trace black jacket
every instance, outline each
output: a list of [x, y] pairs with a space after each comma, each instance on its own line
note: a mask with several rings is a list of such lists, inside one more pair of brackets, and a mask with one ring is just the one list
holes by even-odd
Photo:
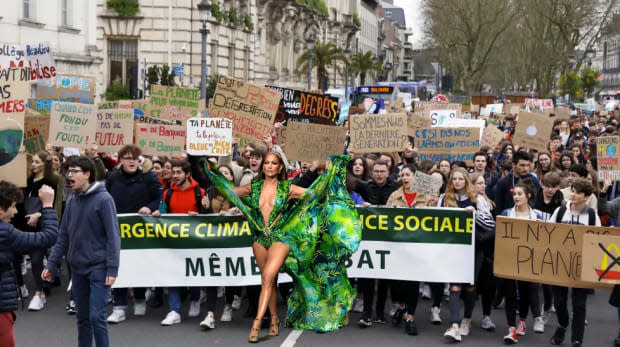
[[[17, 229], [10, 223], [5, 223], [0, 221], [0, 312], [8, 312], [17, 310], [18, 306], [18, 302], [17, 287], [15, 275], [12, 265], [15, 253], [27, 251], [33, 248], [47, 248], [52, 246], [56, 241], [58, 230], [58, 219], [56, 211], [51, 208], [43, 208], [40, 222], [41, 228], [40, 232], [24, 232]], [[42, 274], [34, 274], [34, 276], [39, 276]]]
[[354, 191], [360, 194], [365, 201], [373, 205], [386, 205], [390, 195], [393, 192], [399, 188], [399, 184], [389, 178], [383, 186], [377, 186], [374, 180], [366, 181], [358, 180], [355, 187]]
[[538, 179], [534, 176], [529, 173], [516, 179], [512, 171], [504, 177], [499, 180], [495, 186], [494, 201], [496, 206], [494, 210], [496, 214], [501, 213], [505, 210], [514, 207], [514, 201], [512, 195], [512, 188], [518, 183], [520, 179], [529, 178], [532, 180], [536, 190], [538, 191], [540, 189], [540, 185]]
[[549, 204], [544, 203], [544, 198], [542, 189], [543, 188], [539, 189], [534, 201], [533, 208], [538, 210], [542, 212], [543, 217], [543, 221], [549, 221], [555, 210], [562, 205], [563, 197], [562, 192], [558, 189], [552, 198]]
[[113, 198], [117, 209], [117, 213], [137, 213], [139, 209], [145, 206], [154, 212], [159, 206], [163, 192], [160, 181], [153, 172], [143, 173], [139, 170], [133, 175], [128, 174], [123, 171], [122, 167], [108, 174], [105, 185], [108, 192]]

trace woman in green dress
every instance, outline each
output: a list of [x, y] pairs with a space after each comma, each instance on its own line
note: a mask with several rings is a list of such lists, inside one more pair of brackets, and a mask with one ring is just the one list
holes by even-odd
[[[257, 264], [261, 272], [261, 290], [256, 318], [253, 323], [248, 342], [257, 342], [261, 321], [268, 307], [271, 314], [270, 336], [279, 335], [279, 322], [276, 311], [276, 279], [279, 270], [282, 266], [293, 279], [295, 286], [288, 302], [286, 326], [298, 329], [307, 329], [321, 331], [334, 331], [344, 324], [346, 312], [350, 309], [355, 293], [348, 281], [344, 264], [351, 254], [357, 250], [361, 237], [361, 224], [354, 205], [346, 189], [345, 181], [348, 156], [334, 156], [330, 165], [308, 190], [291, 184], [286, 178], [286, 173], [280, 157], [275, 153], [270, 153], [265, 156], [259, 177], [250, 184], [238, 187], [232, 186], [213, 166], [205, 171], [218, 190], [244, 214], [255, 233], [253, 249]], [[294, 205], [288, 204], [291, 199], [299, 199]]]

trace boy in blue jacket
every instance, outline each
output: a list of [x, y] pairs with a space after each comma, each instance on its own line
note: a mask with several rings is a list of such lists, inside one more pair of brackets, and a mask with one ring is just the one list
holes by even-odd
[[114, 201], [101, 182], [95, 182], [95, 166], [90, 158], [83, 156], [72, 156], [67, 161], [67, 182], [75, 193], [67, 202], [64, 216], [62, 220], [58, 239], [48, 260], [47, 266], [41, 275], [44, 280], [50, 281], [52, 273], [57, 272], [61, 259], [64, 255], [71, 269], [73, 297], [76, 303], [78, 326], [78, 347], [92, 346], [93, 335], [97, 347], [109, 347], [108, 327], [106, 320], [106, 307], [110, 288], [114, 283], [118, 274], [120, 251], [120, 231]]

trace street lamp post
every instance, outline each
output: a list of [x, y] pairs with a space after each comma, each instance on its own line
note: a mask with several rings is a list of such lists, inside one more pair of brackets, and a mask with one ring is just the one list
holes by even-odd
[[212, 5], [209, 0], [202, 0], [197, 6], [199, 12], [200, 20], [202, 24], [200, 31], [202, 39], [201, 71], [200, 88], [200, 96], [202, 99], [206, 99], [206, 93], [207, 57], [207, 36], [208, 32], [207, 25], [208, 16], [211, 11]]
[[307, 39], [308, 59], [308, 91], [312, 90], [312, 52], [314, 45], [315, 41], [311, 33]]
[[[345, 61], [345, 102], [349, 102], [348, 86], [348, 82], [349, 66], [347, 61]], [[345, 52], [346, 57], [348, 58], [350, 54], [350, 49], [347, 45]]]

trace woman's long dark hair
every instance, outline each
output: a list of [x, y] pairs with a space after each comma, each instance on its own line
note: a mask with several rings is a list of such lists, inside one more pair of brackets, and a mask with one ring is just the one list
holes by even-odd
[[363, 171], [362, 177], [358, 177], [358, 179], [360, 179], [364, 181], [370, 180], [369, 173], [367, 162], [365, 158], [357, 156], [357, 157], [352, 158], [347, 164], [347, 174], [354, 176], [353, 173], [353, 167], [354, 163], [358, 160], [361, 160], [364, 168], [364, 173]]
[[287, 179], [287, 174], [285, 166], [283, 160], [279, 154], [275, 152], [269, 152], [264, 156], [260, 166], [259, 171], [260, 172], [259, 177], [264, 180], [265, 179], [265, 175], [263, 171], [263, 166], [266, 159], [268, 155], [273, 155], [277, 157], [279, 162], [282, 167], [281, 171], [279, 172], [277, 176], [276, 176], [278, 181], [286, 181]]

